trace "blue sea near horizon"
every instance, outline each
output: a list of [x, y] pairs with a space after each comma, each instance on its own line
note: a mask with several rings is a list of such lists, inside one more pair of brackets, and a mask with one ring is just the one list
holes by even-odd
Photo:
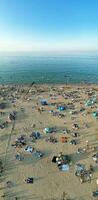
[[53, 56], [55, 57], [49, 56], [34, 56], [0, 56], [0, 84], [29, 84], [33, 82], [33, 81], [37, 84], [46, 84], [50, 83], [55, 84], [79, 84], [83, 83], [94, 84], [98, 84], [98, 55], [94, 56], [89, 55], [91, 56]]

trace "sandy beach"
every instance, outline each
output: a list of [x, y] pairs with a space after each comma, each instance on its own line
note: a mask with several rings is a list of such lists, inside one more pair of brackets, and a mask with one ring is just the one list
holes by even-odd
[[[93, 117], [93, 112], [98, 112], [98, 85], [38, 85], [35, 84], [31, 86], [1, 85], [0, 88], [0, 150], [0, 160], [2, 161], [3, 169], [0, 178], [0, 199], [11, 200], [19, 199], [20, 200], [30, 200], [28, 199], [37, 200], [68, 200], [66, 199], [74, 200], [85, 200], [98, 199], [93, 197], [92, 196], [92, 192], [98, 189], [96, 181], [98, 177], [98, 163], [95, 162], [92, 157], [98, 151], [98, 117]], [[85, 165], [85, 169], [89, 170], [91, 164], [94, 170], [90, 181], [86, 180], [82, 184], [79, 177], [75, 175], [76, 167], [78, 163]], [[69, 155], [71, 160], [69, 164], [69, 169], [66, 171], [61, 171], [57, 165], [58, 164], [52, 162], [53, 157], [58, 155], [61, 151], [63, 155]], [[25, 145], [19, 146], [15, 146], [17, 140], [22, 134], [25, 139]], [[24, 181], [29, 177], [35, 178], [33, 184], [28, 184]], [[40, 138], [29, 137], [33, 133], [40, 132]], [[37, 150], [42, 152], [43, 157], [38, 157], [33, 153]], [[95, 100], [90, 105], [86, 105], [86, 101], [95, 97]], [[23, 151], [27, 147], [32, 147], [32, 152]], [[18, 152], [22, 157], [24, 159], [18, 160], [16, 156]], [[46, 128], [51, 129], [51, 132], [45, 132]], [[76, 153], [80, 149], [84, 150], [80, 153]], [[11, 119], [11, 115], [16, 118]], [[10, 182], [10, 186], [6, 183]], [[72, 140], [75, 140], [72, 145]], [[75, 135], [72, 133], [78, 133]], [[66, 138], [66, 141], [62, 140]], [[14, 110], [15, 116], [13, 113]]]

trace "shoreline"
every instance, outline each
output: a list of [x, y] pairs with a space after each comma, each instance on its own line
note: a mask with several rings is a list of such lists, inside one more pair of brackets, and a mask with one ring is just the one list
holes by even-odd
[[[90, 86], [88, 87], [93, 86], [98, 86], [97, 82], [96, 84], [94, 83], [90, 83], [92, 84], [88, 83], [89, 84], [85, 83], [80, 83], [74, 84], [76, 83], [72, 84], [71, 83], [69, 84], [68, 84], [64, 83], [66, 84], [62, 83], [61, 84], [59, 83], [42, 83], [44, 84], [40, 83], [42, 84], [36, 83], [35, 82], [32, 86], [56, 86], [60, 87], [60, 86], [64, 87], [65, 85], [67, 87], [74, 86], [72, 87], [76, 86], [74, 87], [82, 86], [80, 87], [85, 86]], [[8, 87], [14, 86], [19, 87], [20, 86], [24, 87], [31, 86], [32, 83], [30, 84], [16, 84], [12, 83], [14, 84], [10, 83], [12, 84], [0, 84], [0, 88], [2, 86], [10, 86]]]

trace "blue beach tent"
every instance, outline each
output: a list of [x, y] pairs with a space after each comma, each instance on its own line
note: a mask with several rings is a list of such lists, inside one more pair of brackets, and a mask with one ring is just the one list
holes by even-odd
[[92, 113], [93, 117], [98, 117], [98, 111]]
[[59, 105], [58, 110], [61, 111], [65, 110], [65, 106], [60, 106]]
[[92, 106], [95, 102], [96, 104], [96, 96], [93, 96], [93, 97], [87, 100], [85, 104], [85, 106]]
[[47, 100], [44, 99], [40, 101], [41, 105], [43, 106], [48, 105], [48, 104]]
[[47, 128], [44, 129], [44, 132], [47, 133], [51, 133], [55, 130], [52, 128], [47, 127]]

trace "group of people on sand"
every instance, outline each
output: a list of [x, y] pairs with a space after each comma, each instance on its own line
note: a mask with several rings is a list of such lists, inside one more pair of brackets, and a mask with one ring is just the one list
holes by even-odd
[[[25, 135], [21, 135], [20, 137], [16, 138], [15, 142], [10, 146], [13, 146], [15, 148], [20, 148], [25, 147], [24, 150], [25, 152], [29, 152], [31, 155], [36, 155], [37, 158], [39, 158], [43, 157], [43, 153], [39, 151], [32, 148], [32, 146], [28, 146], [27, 144]], [[57, 164], [58, 169], [62, 170], [69, 170], [69, 166], [71, 165], [71, 157], [68, 155], [64, 155], [61, 151], [58, 155], [53, 157], [52, 162]], [[94, 169], [92, 165], [90, 165], [89, 170], [81, 169], [83, 170], [77, 171], [76, 175], [78, 176], [81, 183], [88, 182], [86, 181], [91, 182]], [[80, 123], [79, 125], [76, 121], [78, 120], [73, 120], [72, 123], [72, 132], [70, 135], [74, 139], [70, 141], [70, 144], [74, 145], [78, 145], [76, 141], [80, 133], [78, 133], [78, 131], [80, 128]], [[85, 146], [83, 147], [79, 147], [76, 152], [76, 156], [78, 156], [77, 154], [88, 153], [91, 151], [94, 152], [96, 151], [96, 147], [91, 147], [89, 142], [87, 139], [85, 142]], [[49, 130], [48, 132], [48, 136], [45, 141], [48, 142], [55, 144], [55, 143], [59, 141], [52, 134], [55, 131], [51, 131], [49, 134]], [[65, 135], [69, 134], [70, 130], [66, 130], [68, 129], [66, 127], [63, 132], [63, 136], [62, 136], [60, 141], [63, 143], [67, 143], [68, 141], [69, 136], [68, 137]], [[33, 143], [39, 138], [40, 138], [40, 133], [34, 131], [30, 134], [29, 139], [31, 139]], [[16, 119], [16, 114], [15, 112], [11, 112], [8, 117], [7, 122], [8, 123], [9, 123]], [[65, 117], [65, 112], [64, 114], [60, 113], [61, 109], [61, 107], [60, 106], [60, 111], [56, 112], [51, 110], [51, 114], [54, 116], [52, 117], [57, 116], [63, 118]], [[37, 110], [41, 115], [45, 109], [44, 106], [45, 102], [45, 100], [41, 106], [39, 106], [38, 102], [36, 105]], [[28, 177], [23, 181], [27, 184], [33, 184], [34, 182], [34, 177]], [[15, 157], [17, 161], [18, 160], [20, 161], [24, 159], [21, 154], [22, 153], [17, 153]], [[74, 104], [70, 104], [70, 102], [67, 106], [67, 109], [71, 108], [70, 109], [70, 111], [74, 110]], [[3, 167], [1, 163], [0, 165], [0, 173], [4, 172], [3, 171]], [[87, 122], [83, 124], [84, 128], [88, 128], [88, 126]], [[74, 98], [74, 94], [75, 93], [69, 93], [71, 94], [67, 97], [70, 98], [70, 95]], [[33, 124], [32, 126], [33, 130], [36, 126], [36, 124]], [[74, 112], [70, 114], [72, 114], [72, 117], [77, 114]], [[82, 108], [81, 112], [85, 111], [86, 110]], [[7, 184], [7, 186], [10, 185], [10, 180]], [[3, 112], [0, 112], [1, 116], [3, 116]], [[16, 200], [19, 198], [17, 197], [13, 198]], [[22, 107], [21, 111], [25, 110]], [[91, 112], [87, 111], [87, 115], [88, 114]], [[76, 100], [74, 99], [73, 103]], [[67, 95], [66, 93], [65, 97]], [[63, 109], [65, 109], [64, 106]], [[64, 168], [61, 167], [64, 166]], [[93, 108], [92, 106], [91, 109]], [[58, 114], [59, 112], [59, 116]], [[49, 135], [50, 133], [51, 135]], [[25, 146], [26, 144], [26, 148]], [[4, 197], [3, 195], [2, 197]], [[34, 154], [33, 153], [34, 151]], [[97, 164], [97, 161], [96, 162]]]

